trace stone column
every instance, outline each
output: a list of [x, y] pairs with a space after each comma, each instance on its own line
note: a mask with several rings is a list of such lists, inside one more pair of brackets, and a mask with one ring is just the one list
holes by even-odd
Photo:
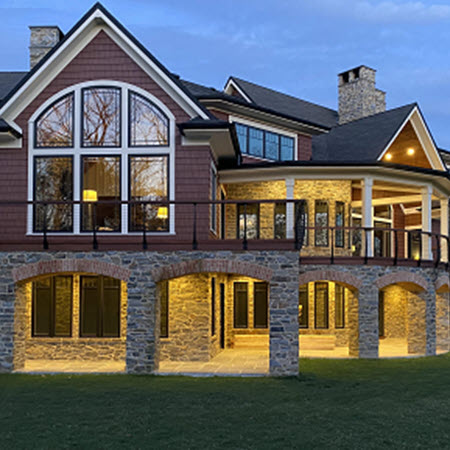
[[157, 287], [151, 276], [146, 274], [145, 269], [141, 272], [138, 265], [130, 277], [128, 285], [128, 304], [127, 315], [128, 319], [127, 328], [126, 357], [126, 367], [127, 373], [142, 374], [146, 374], [156, 372], [159, 366], [157, 343], [159, 338], [158, 315], [158, 306]]
[[[422, 190], [422, 231], [427, 232], [431, 232], [432, 228], [432, 190], [431, 186], [425, 186]], [[422, 237], [422, 259], [427, 260], [433, 260], [432, 252], [431, 237], [423, 234]]]
[[[373, 216], [372, 199], [373, 179], [367, 176], [362, 182], [362, 227], [373, 228]], [[365, 256], [365, 250], [367, 245], [367, 256], [372, 258], [374, 254], [374, 246], [373, 231], [367, 232], [362, 231], [362, 256]], [[366, 238], [368, 243], [366, 245]]]
[[379, 291], [373, 284], [365, 284], [359, 291], [358, 305], [359, 355], [360, 358], [378, 358], [379, 354], [379, 336], [378, 313]]
[[[440, 199], [440, 234], [445, 236], [449, 236], [449, 202], [448, 198]], [[441, 261], [446, 262], [448, 261], [448, 243], [445, 239], [441, 239], [440, 242], [441, 257]]]
[[449, 294], [448, 290], [444, 291], [440, 291], [436, 293], [436, 346], [438, 350], [446, 352], [450, 351], [450, 344], [449, 325], [450, 321], [449, 308]]
[[359, 313], [358, 306], [358, 292], [348, 289], [348, 330], [349, 352], [349, 356], [355, 357], [359, 357], [359, 324], [358, 317]]
[[13, 370], [23, 370], [25, 366], [26, 354], [26, 338], [31, 335], [31, 283], [26, 283], [22, 282], [15, 287], [14, 323], [14, 335]]
[[[293, 239], [295, 234], [294, 232], [295, 218], [295, 210], [293, 201], [286, 204], [286, 238]], [[286, 199], [294, 199], [294, 190], [295, 180], [291, 178], [285, 179], [286, 191]]]
[[272, 279], [270, 283], [270, 296], [269, 300], [270, 320], [270, 374], [276, 376], [293, 376], [298, 375], [299, 367], [299, 338], [298, 315], [299, 276], [298, 255], [296, 252], [279, 252], [276, 265], [274, 263]]
[[[24, 339], [16, 339], [15, 332], [15, 312], [14, 283], [7, 282], [0, 284], [0, 373], [4, 373], [11, 372], [14, 368], [21, 369], [23, 368], [25, 354], [24, 347]], [[21, 357], [17, 361], [17, 366], [14, 367], [14, 353], [16, 343], [18, 344], [17, 349]]]
[[428, 290], [420, 292], [420, 296], [425, 303], [426, 312], [425, 317], [426, 323], [425, 327], [426, 331], [426, 350], [425, 354], [428, 356], [436, 355], [436, 293], [433, 285], [430, 282]]
[[[407, 337], [408, 353], [421, 355], [428, 354], [428, 332], [430, 332], [430, 338], [433, 339], [433, 336], [431, 320], [432, 312], [430, 308], [427, 304], [430, 299], [428, 294], [424, 291], [420, 292], [408, 292], [407, 323]], [[435, 346], [435, 322], [434, 324], [434, 348]]]

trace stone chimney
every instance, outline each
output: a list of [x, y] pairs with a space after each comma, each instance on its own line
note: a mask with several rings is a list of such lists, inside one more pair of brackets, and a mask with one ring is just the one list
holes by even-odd
[[29, 49], [30, 53], [30, 70], [62, 39], [64, 35], [58, 26], [30, 26], [30, 45]]
[[343, 124], [349, 122], [385, 111], [386, 107], [385, 92], [375, 88], [375, 78], [376, 70], [370, 68], [366, 66], [360, 66], [351, 70], [339, 74], [339, 124]]

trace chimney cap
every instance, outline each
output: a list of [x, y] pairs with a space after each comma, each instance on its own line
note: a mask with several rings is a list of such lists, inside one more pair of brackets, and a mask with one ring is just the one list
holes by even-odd
[[357, 66], [353, 68], [346, 70], [340, 73], [338, 73], [338, 76], [341, 76], [347, 73], [364, 68], [370, 70], [374, 72], [376, 72], [376, 69], [374, 69], [366, 65], [362, 64], [362, 65]]

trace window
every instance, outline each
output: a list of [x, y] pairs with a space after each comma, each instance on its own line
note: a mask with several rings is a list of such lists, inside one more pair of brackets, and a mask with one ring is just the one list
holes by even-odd
[[[307, 200], [301, 200], [297, 203], [295, 203], [295, 215], [294, 219], [295, 223], [294, 226], [297, 227], [298, 225], [298, 232], [302, 233], [302, 227], [304, 224], [303, 243], [304, 247], [308, 246], [309, 240], [309, 232], [308, 228], [309, 224], [308, 205]], [[305, 219], [301, 218], [303, 213], [304, 218]]]
[[32, 283], [32, 336], [37, 337], [70, 337], [72, 324], [72, 276], [51, 276]]
[[259, 239], [259, 204], [238, 204], [238, 231], [239, 239], [244, 239], [244, 235], [246, 234], [247, 239]]
[[291, 137], [250, 126], [238, 123], [235, 124], [241, 152], [248, 155], [278, 161], [290, 161], [295, 159], [294, 153], [295, 140]]
[[[336, 202], [336, 206], [335, 227], [344, 227], [345, 221], [345, 202]], [[335, 243], [336, 247], [344, 247], [344, 243], [345, 229], [336, 229], [335, 239]]]
[[36, 157], [34, 161], [35, 200], [38, 201], [48, 202], [48, 204], [39, 204], [34, 206], [34, 222], [33, 227], [34, 231], [42, 232], [45, 227], [47, 231], [72, 231], [73, 224], [72, 221], [73, 214], [72, 205], [58, 204], [53, 204], [50, 202], [69, 201], [73, 201], [73, 162], [71, 157], [49, 157]]
[[274, 209], [274, 239], [286, 239], [286, 203], [276, 203]]
[[[214, 167], [211, 167], [211, 177], [210, 196], [211, 200], [217, 200], [217, 175], [216, 171]], [[210, 209], [210, 229], [215, 232], [217, 232], [217, 205], [215, 204], [211, 204]]]
[[253, 307], [254, 309], [253, 313], [254, 317], [254, 328], [268, 328], [268, 286], [266, 282], [254, 282], [254, 303]]
[[[168, 156], [129, 156], [129, 165], [130, 200], [138, 202], [141, 201], [168, 201]], [[169, 209], [167, 205], [148, 204], [146, 205], [138, 203], [130, 205], [129, 228], [132, 231], [143, 231], [145, 222], [146, 231], [169, 231]]]
[[335, 288], [335, 329], [345, 328], [345, 287], [336, 283]]
[[308, 289], [308, 285], [304, 285], [299, 288], [299, 328], [309, 328], [309, 308]]
[[121, 287], [120, 280], [108, 277], [100, 276], [80, 276], [80, 283], [81, 298], [80, 311], [80, 337], [120, 337], [120, 311]]
[[248, 283], [244, 282], [234, 282], [234, 328], [248, 328]]
[[315, 285], [315, 301], [314, 305], [315, 315], [315, 329], [326, 329], [329, 327], [328, 322], [329, 309], [328, 292], [328, 283], [316, 282]]
[[73, 93], [67, 95], [55, 102], [42, 113], [37, 120], [35, 138], [36, 148], [57, 147], [73, 147], [73, 117], [74, 111], [73, 106], [74, 98]]
[[[94, 231], [94, 221], [98, 232], [143, 232], [174, 232], [173, 209], [167, 202], [173, 199], [173, 181], [169, 184], [169, 173], [174, 170], [174, 140], [172, 130], [174, 119], [169, 110], [156, 99], [149, 100], [144, 92], [125, 83], [111, 82], [111, 86], [92, 86], [85, 83], [75, 86], [35, 113], [29, 121], [34, 130], [30, 144], [29, 163], [33, 170], [29, 186], [29, 193], [33, 200], [46, 203], [28, 207], [28, 233], [54, 232], [79, 233]], [[162, 202], [145, 205], [139, 202]], [[71, 205], [54, 203], [75, 202]]]
[[169, 281], [162, 281], [160, 287], [160, 338], [167, 338], [169, 335]]
[[315, 246], [321, 246], [328, 247], [328, 203], [325, 201], [316, 200], [315, 203]]
[[216, 323], [215, 325], [216, 317], [215, 311], [216, 295], [216, 280], [213, 276], [211, 279], [211, 335], [215, 337], [216, 331]]

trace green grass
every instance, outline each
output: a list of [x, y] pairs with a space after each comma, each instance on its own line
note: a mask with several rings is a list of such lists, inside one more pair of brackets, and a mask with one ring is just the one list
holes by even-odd
[[362, 448], [429, 449], [450, 447], [450, 356], [419, 359], [371, 361], [365, 360], [300, 360], [300, 376], [287, 379], [255, 378], [196, 378], [113, 375], [109, 376], [48, 376], [0, 375], [0, 449], [26, 448], [71, 448], [88, 449], [93, 448], [204, 449], [227, 448], [281, 449], [300, 448]]

